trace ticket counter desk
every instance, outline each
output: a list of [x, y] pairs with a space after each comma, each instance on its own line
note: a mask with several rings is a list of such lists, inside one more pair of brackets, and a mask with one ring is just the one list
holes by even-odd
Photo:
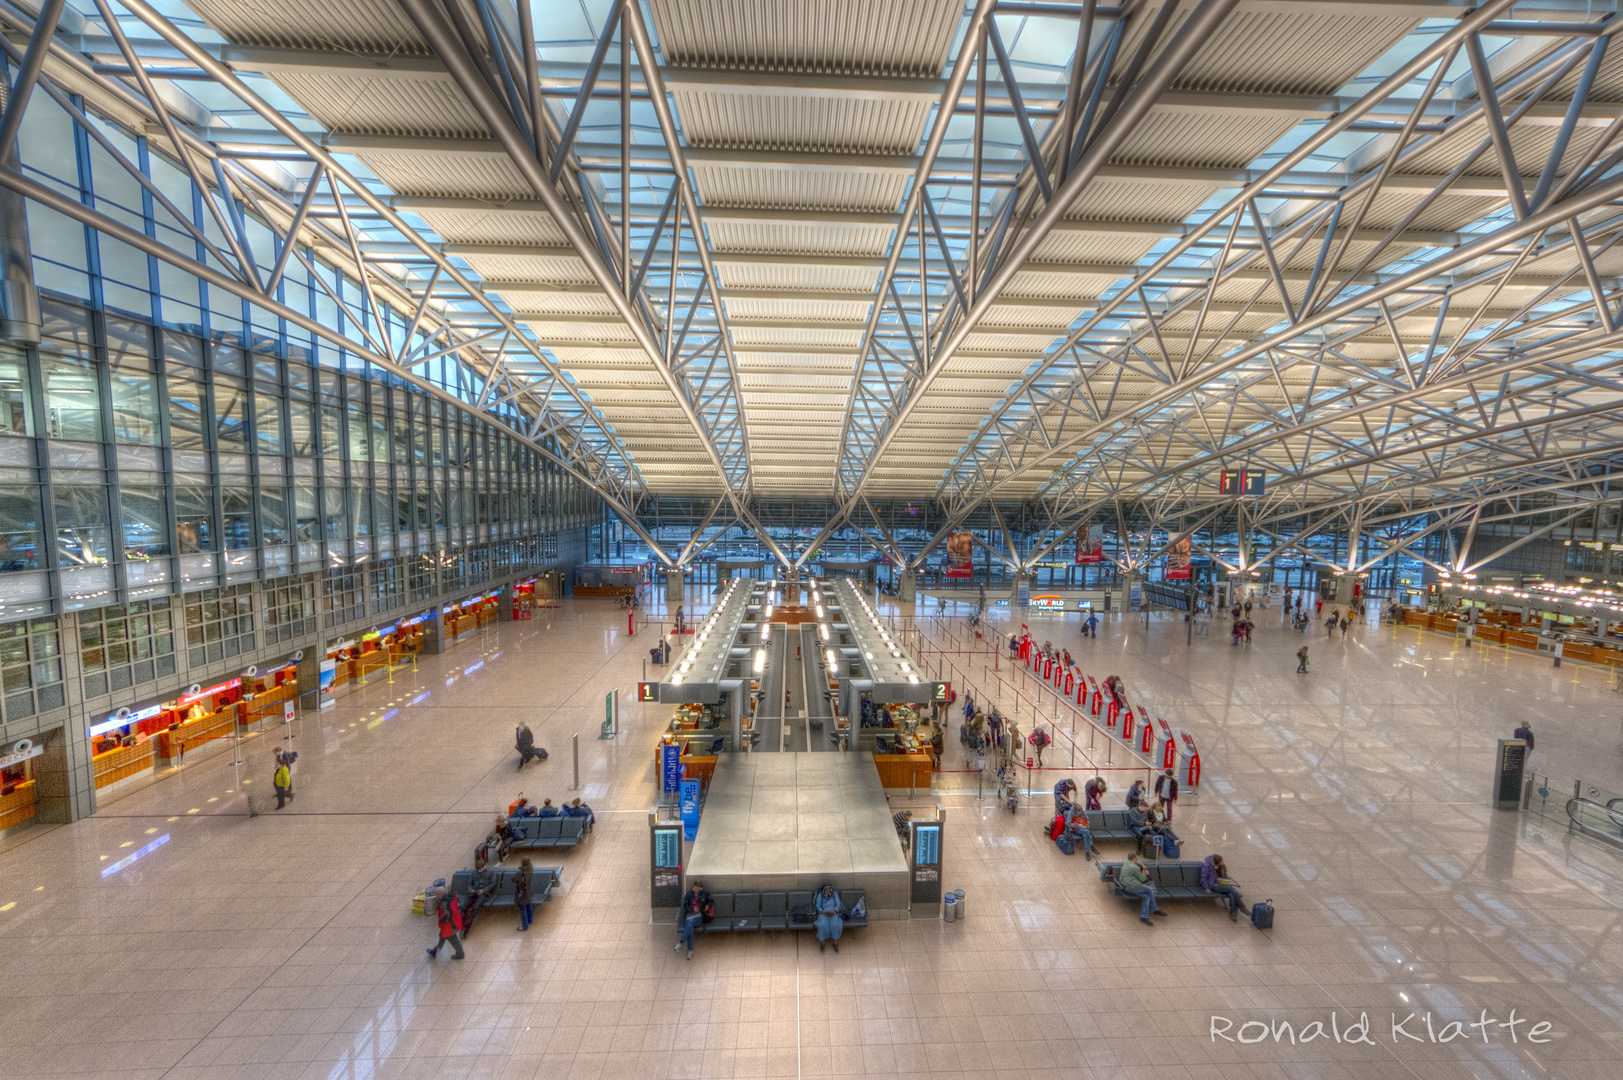
[[290, 719], [297, 703], [298, 691], [297, 666], [292, 664], [269, 672], [260, 672], [253, 679], [252, 691], [242, 702], [242, 725], [246, 730], [260, 731]]
[[31, 751], [22, 751], [0, 758], [11, 763], [0, 766], [0, 832], [32, 821], [36, 813], [35, 794], [35, 782], [32, 772], [41, 750], [35, 746]]
[[4, 794], [0, 794], [0, 832], [8, 829], [32, 821], [36, 813], [34, 792], [35, 780], [29, 779], [3, 787]]
[[94, 782], [99, 796], [127, 782], [152, 772], [155, 762], [156, 743], [151, 737], [137, 736], [126, 736], [124, 741], [116, 747], [103, 750], [92, 755]]

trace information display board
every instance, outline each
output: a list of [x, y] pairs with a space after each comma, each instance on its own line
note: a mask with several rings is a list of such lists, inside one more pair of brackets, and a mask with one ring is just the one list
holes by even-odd
[[942, 824], [938, 821], [915, 821], [910, 823], [911, 834], [910, 853], [910, 899], [914, 917], [939, 918], [939, 906], [942, 894]]
[[680, 909], [682, 895], [682, 873], [683, 865], [682, 826], [678, 823], [651, 824], [651, 909]]
[[1526, 740], [1514, 739], [1506, 740], [1502, 739], [1498, 741], [1498, 752], [1496, 758], [1496, 771], [1493, 782], [1495, 809], [1515, 811], [1520, 807], [1527, 751]]

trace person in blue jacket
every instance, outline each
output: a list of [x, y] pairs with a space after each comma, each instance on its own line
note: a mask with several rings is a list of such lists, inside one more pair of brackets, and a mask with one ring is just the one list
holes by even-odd
[[1076, 793], [1076, 785], [1074, 779], [1066, 778], [1056, 783], [1054, 787], [1055, 815], [1063, 814], [1065, 806], [1074, 802]]
[[553, 805], [549, 797], [543, 803], [537, 814], [538, 817], [543, 819], [563, 816], [562, 811]]
[[581, 799], [577, 798], [563, 808], [563, 815], [573, 817], [582, 817], [587, 819], [586, 827], [589, 832], [595, 824], [595, 814], [589, 805], [583, 803]]
[[816, 918], [816, 931], [820, 952], [824, 950], [826, 942], [832, 941], [835, 952], [839, 953], [839, 939], [843, 931], [843, 923], [840, 897], [831, 885], [825, 885], [815, 900]]

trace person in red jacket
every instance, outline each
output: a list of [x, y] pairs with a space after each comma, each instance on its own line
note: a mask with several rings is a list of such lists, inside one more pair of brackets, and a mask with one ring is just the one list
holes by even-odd
[[453, 894], [449, 894], [444, 886], [437, 886], [434, 891], [436, 916], [438, 920], [439, 938], [435, 946], [425, 950], [431, 958], [437, 958], [440, 949], [448, 940], [453, 948], [453, 958], [460, 960], [466, 958], [461, 941], [461, 933], [463, 929], [463, 917], [457, 897]]

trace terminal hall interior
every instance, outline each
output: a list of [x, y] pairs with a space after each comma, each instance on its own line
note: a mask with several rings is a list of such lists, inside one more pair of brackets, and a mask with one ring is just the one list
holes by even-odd
[[1623, 1045], [1623, 486], [1623, 90], [1623, 12], [1605, 0], [0, 0], [0, 1077], [111, 1080], [583, 1080], [874, 1076], [944, 1080], [1563, 1080], [1615, 1074]]

